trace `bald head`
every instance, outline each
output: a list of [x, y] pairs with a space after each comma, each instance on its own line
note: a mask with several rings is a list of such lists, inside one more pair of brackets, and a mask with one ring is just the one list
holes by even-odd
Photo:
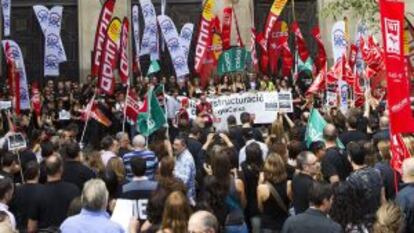
[[404, 160], [402, 166], [403, 177], [403, 181], [406, 183], [409, 183], [414, 182], [414, 158], [408, 158]]
[[205, 211], [198, 211], [191, 215], [188, 225], [188, 232], [203, 232], [214, 233], [218, 232], [218, 223], [217, 219], [214, 215], [209, 212]]
[[324, 129], [323, 132], [324, 139], [327, 141], [331, 141], [329, 142], [335, 141], [338, 135], [338, 133], [336, 127], [332, 124], [327, 124]]
[[145, 139], [142, 135], [138, 135], [134, 137], [133, 140], [133, 147], [138, 148], [144, 148], [146, 144]]
[[389, 118], [387, 116], [383, 116], [380, 118], [379, 125], [380, 129], [387, 129], [389, 125]]

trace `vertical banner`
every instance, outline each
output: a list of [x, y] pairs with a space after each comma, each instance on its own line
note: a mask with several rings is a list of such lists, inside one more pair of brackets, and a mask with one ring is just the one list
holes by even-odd
[[410, 107], [410, 83], [405, 71], [406, 63], [404, 58], [403, 43], [404, 8], [404, 2], [398, 1], [380, 0], [380, 9], [382, 32], [385, 50], [385, 61], [387, 80], [387, 92], [388, 106], [390, 118], [390, 126], [392, 134], [405, 133], [410, 133], [414, 132], [414, 119]]
[[334, 24], [331, 34], [332, 40], [332, 46], [334, 62], [335, 64], [340, 58], [341, 60], [342, 55], [346, 53], [347, 49], [348, 41], [347, 43], [345, 32], [345, 22], [343, 21], [339, 21]]
[[357, 31], [355, 41], [355, 45], [358, 47], [357, 50], [356, 58], [355, 63], [355, 69], [357, 76], [357, 77], [361, 77], [363, 72], [365, 69], [365, 65], [364, 61], [362, 57], [362, 53], [360, 48], [359, 47], [361, 41], [360, 40], [365, 38], [367, 36], [368, 30], [368, 29], [365, 23], [361, 21], [361, 22], [358, 23], [357, 27]]
[[140, 58], [140, 37], [139, 18], [139, 9], [137, 5], [134, 5], [132, 9], [132, 18], [133, 26], [132, 24], [133, 30], [133, 34], [135, 51], [134, 62], [138, 71], [138, 73], [141, 73]]
[[[327, 56], [325, 48], [320, 34], [320, 29], [318, 26], [312, 29], [312, 34], [318, 45], [318, 52], [317, 57], [315, 60], [315, 62], [319, 73], [322, 69], [326, 68], [325, 69], [328, 67], [326, 66], [327, 60]], [[326, 74], [326, 69], [325, 72]]]
[[11, 11], [11, 0], [1, 0], [2, 10], [3, 18], [4, 36], [6, 37], [10, 36], [10, 31], [11, 23], [10, 25]]
[[110, 23], [107, 30], [107, 33], [103, 47], [101, 58], [99, 74], [99, 79], [98, 86], [100, 91], [106, 94], [111, 95], [113, 94], [115, 86], [115, 81], [114, 70], [116, 67], [116, 63], [118, 56], [120, 38], [120, 34], [122, 29], [122, 24], [119, 18], [115, 17]]
[[61, 23], [62, 19], [63, 7], [61, 6], [55, 6], [50, 10], [44, 6], [40, 5], [34, 5], [33, 8], [44, 35], [45, 41], [44, 68], [44, 76], [59, 76], [59, 64], [63, 62], [67, 61], [67, 59], [62, 40], [60, 35], [61, 29]]
[[15, 62], [16, 67], [18, 75], [20, 88], [19, 89], [19, 94], [18, 98], [20, 99], [19, 104], [20, 102], [20, 109], [25, 110], [30, 109], [30, 97], [27, 83], [27, 79], [23, 55], [19, 46], [15, 41], [11, 40], [3, 40], [2, 43], [5, 55], [6, 55], [6, 60]]
[[287, 2], [287, 0], [274, 0], [273, 4], [272, 5], [266, 21], [265, 28], [264, 37], [267, 44], [268, 40], [273, 27], [281, 13], [285, 6]]
[[140, 54], [141, 56], [145, 55], [150, 54], [151, 60], [159, 60], [158, 49], [158, 34], [156, 14], [154, 6], [150, 0], [140, 0], [140, 3], [144, 20], [145, 25], [142, 40]]
[[306, 62], [308, 59], [310, 55], [306, 45], [306, 43], [300, 30], [299, 25], [296, 21], [292, 23], [292, 31], [294, 32], [298, 51], [298, 54], [300, 58], [303, 62]]
[[173, 22], [169, 17], [164, 15], [161, 15], [157, 17], [160, 28], [170, 53], [170, 55], [177, 77], [182, 77], [190, 73], [186, 61], [184, 52], [181, 47], [178, 33], [176, 28]]
[[346, 113], [348, 109], [348, 86], [347, 82], [343, 80], [339, 80], [338, 83], [339, 92], [340, 100], [340, 109], [343, 114], [347, 114]]
[[214, 16], [213, 14], [213, 10], [215, 6], [215, 0], [207, 0], [204, 4], [200, 22], [197, 42], [195, 50], [194, 67], [195, 71], [200, 74], [203, 67], [204, 63], [207, 58], [209, 48], [212, 43], [212, 24]]
[[231, 7], [225, 7], [223, 10], [223, 14], [222, 33], [223, 49], [226, 50], [230, 48], [230, 39], [232, 22], [233, 14], [233, 8]]
[[179, 40], [182, 51], [184, 52], [186, 64], [188, 64], [188, 58], [191, 42], [194, 28], [194, 24], [190, 23], [185, 23], [180, 32]]
[[119, 52], [120, 57], [119, 62], [119, 74], [121, 81], [124, 85], [128, 84], [129, 76], [128, 52], [128, 43], [129, 27], [129, 23], [128, 18], [125, 17], [123, 20], [122, 25], [120, 41]]
[[101, 10], [100, 16], [97, 25], [97, 29], [96, 29], [94, 46], [92, 64], [91, 74], [93, 77], [97, 77], [100, 69], [101, 63], [100, 63], [102, 59], [101, 58], [103, 47], [105, 40], [107, 32], [108, 25], [110, 24], [112, 17], [116, 0], [107, 0], [103, 6]]

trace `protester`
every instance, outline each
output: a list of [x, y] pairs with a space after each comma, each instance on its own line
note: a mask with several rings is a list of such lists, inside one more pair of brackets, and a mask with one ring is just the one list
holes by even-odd
[[150, 180], [154, 180], [155, 176], [155, 172], [158, 166], [158, 159], [152, 151], [146, 149], [146, 142], [145, 138], [141, 135], [138, 135], [133, 138], [133, 143], [134, 150], [131, 152], [124, 155], [123, 160], [125, 166], [127, 179], [131, 180], [133, 176], [130, 161], [133, 157], [139, 157], [145, 160], [146, 162], [146, 175]]
[[95, 176], [94, 172], [88, 167], [82, 164], [81, 159], [81, 149], [77, 143], [70, 143], [65, 146], [65, 151], [66, 159], [65, 157], [62, 179], [64, 181], [75, 184], [79, 190], [82, 190], [84, 183], [89, 180], [96, 177]]
[[404, 183], [403, 187], [397, 195], [396, 198], [396, 202], [401, 208], [405, 215], [405, 231], [406, 233], [410, 232], [414, 232], [414, 158], [409, 158], [404, 161], [402, 167], [402, 173], [403, 171], [402, 179]]
[[281, 232], [284, 233], [315, 233], [324, 232], [339, 233], [343, 232], [343, 231], [340, 225], [329, 218], [327, 215], [331, 209], [333, 192], [330, 186], [326, 184], [314, 183], [309, 194], [310, 206], [306, 211], [298, 215], [289, 217], [286, 221]]
[[81, 200], [82, 198], [82, 209], [81, 213], [72, 217], [68, 218], [64, 221], [60, 227], [62, 233], [103, 232], [115, 232], [123, 233], [124, 231], [119, 224], [113, 222], [109, 220], [109, 216], [106, 212], [106, 207], [108, 203], [109, 194], [106, 189], [105, 184], [102, 180], [97, 179], [93, 179], [85, 183], [82, 193]]
[[217, 233], [219, 232], [218, 222], [215, 216], [212, 214], [206, 211], [199, 211], [194, 213], [193, 213], [190, 218], [188, 224], [188, 232]]
[[119, 146], [117, 141], [112, 137], [110, 136], [105, 136], [101, 141], [102, 152], [101, 153], [101, 158], [104, 165], [106, 167], [109, 160], [110, 159], [114, 157], [117, 157], [117, 154], [119, 150]]
[[52, 155], [47, 158], [46, 162], [47, 182], [44, 187], [35, 197], [34, 205], [29, 210], [28, 232], [36, 232], [42, 230], [48, 229], [50, 230], [57, 229], [66, 217], [67, 211], [72, 200], [76, 197], [80, 195], [80, 191], [76, 185], [62, 181], [63, 167], [63, 162], [59, 155]]
[[165, 205], [162, 222], [161, 227], [161, 232], [182, 233], [186, 233], [187, 231], [188, 221], [190, 217], [191, 213], [191, 208], [184, 194], [180, 192], [172, 192], [168, 197], [165, 203]]
[[12, 199], [13, 194], [14, 192], [14, 188], [12, 180], [11, 180], [7, 177], [2, 176], [1, 178], [0, 176], [0, 211], [4, 211], [7, 215], [9, 219], [11, 224], [11, 227], [14, 231], [16, 228], [16, 220], [12, 212], [9, 211], [9, 207], [8, 205]]
[[391, 232], [396, 233], [413, 232], [411, 231], [404, 231], [404, 227], [409, 227], [404, 225], [404, 215], [403, 211], [399, 208], [399, 206], [394, 203], [388, 203], [390, 202], [383, 204], [378, 210], [376, 216], [376, 221], [374, 225], [373, 232], [374, 233], [389, 233]]
[[382, 160], [378, 162], [375, 164], [375, 168], [380, 172], [382, 178], [383, 184], [383, 186], [385, 190], [385, 196], [387, 200], [394, 200], [396, 193], [395, 187], [395, 183], [396, 179], [399, 179], [399, 176], [395, 177], [396, 175], [392, 168], [390, 160], [391, 160], [390, 144], [389, 140], [382, 140], [377, 143], [378, 150]]

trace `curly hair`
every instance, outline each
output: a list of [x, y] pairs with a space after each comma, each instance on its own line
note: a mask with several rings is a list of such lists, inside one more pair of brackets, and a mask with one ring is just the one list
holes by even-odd
[[363, 208], [361, 201], [355, 189], [347, 182], [342, 182], [334, 185], [333, 191], [334, 195], [333, 203], [331, 208], [330, 215], [331, 218], [342, 226], [343, 229], [345, 229], [345, 233], [350, 231], [349, 226], [359, 227], [363, 226], [367, 226], [368, 224], [364, 219], [362, 208]]

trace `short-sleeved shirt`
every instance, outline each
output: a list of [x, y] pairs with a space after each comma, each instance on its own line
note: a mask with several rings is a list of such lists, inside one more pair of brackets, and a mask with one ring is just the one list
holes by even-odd
[[346, 157], [343, 153], [340, 153], [340, 149], [336, 147], [331, 147], [326, 150], [326, 153], [321, 162], [321, 168], [322, 174], [325, 180], [329, 182], [329, 178], [333, 176], [338, 175], [340, 180], [343, 181], [348, 177], [352, 169], [350, 164]]
[[79, 190], [83, 190], [83, 185], [89, 180], [95, 178], [95, 173], [91, 169], [84, 165], [80, 162], [76, 161], [65, 161], [64, 165], [64, 169], [62, 177], [62, 180], [71, 183], [75, 184], [78, 188]]
[[42, 189], [38, 192], [35, 198], [33, 206], [29, 209], [29, 213], [28, 215], [29, 219], [38, 221], [38, 229], [42, 229], [50, 227], [56, 227], [60, 226], [62, 222], [66, 219], [69, 206], [73, 199], [80, 196], [80, 192], [77, 186], [71, 183], [65, 182], [63, 181], [47, 182]]
[[155, 178], [155, 173], [158, 167], [158, 159], [154, 153], [155, 152], [153, 152], [149, 150], [136, 150], [126, 154], [123, 156], [123, 160], [126, 171], [126, 175], [128, 180], [132, 180], [133, 176], [133, 174], [131, 168], [130, 160], [134, 157], [138, 157], [144, 159], [146, 162], [146, 171], [145, 176], [149, 178], [150, 180], [154, 180]]
[[381, 202], [381, 191], [383, 186], [382, 183], [382, 179], [380, 173], [376, 169], [369, 167], [364, 167], [366, 168], [359, 169], [355, 171], [348, 177], [347, 182], [349, 182], [358, 193], [364, 204], [363, 212], [364, 210], [364, 216], [370, 217], [374, 217], [376, 212], [380, 206]]

